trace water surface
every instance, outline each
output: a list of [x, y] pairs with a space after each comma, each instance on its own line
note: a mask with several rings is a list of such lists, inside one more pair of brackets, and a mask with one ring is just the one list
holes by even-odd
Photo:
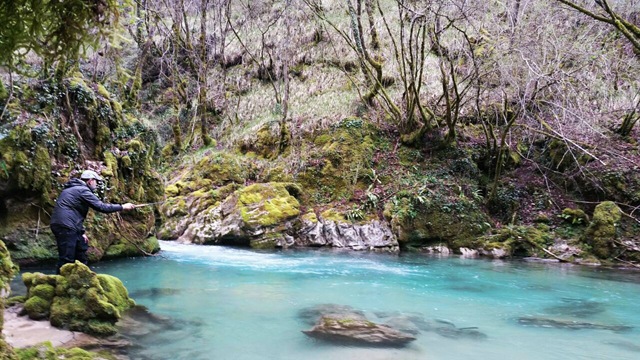
[[[130, 354], [133, 359], [236, 359], [240, 360], [273, 359], [309, 360], [314, 359], [448, 359], [640, 359], [640, 273], [615, 271], [557, 264], [547, 264], [448, 257], [440, 258], [414, 254], [397, 256], [393, 255], [314, 250], [265, 252], [224, 247], [182, 245], [171, 242], [161, 242], [161, 256], [101, 263], [91, 267], [97, 272], [112, 274], [120, 278], [136, 301], [171, 324], [133, 338], [135, 345]], [[442, 332], [421, 329], [416, 340], [404, 348], [377, 348], [328, 344], [308, 337], [300, 331], [311, 328], [299, 315], [300, 311], [319, 304], [347, 305], [364, 312], [371, 321], [383, 323], [394, 317], [418, 317], [427, 323], [458, 328], [477, 328], [486, 338], [444, 336]], [[613, 326], [609, 329], [574, 329], [527, 325], [520, 322], [521, 318]], [[631, 326], [631, 330], [618, 332], [616, 326]]]

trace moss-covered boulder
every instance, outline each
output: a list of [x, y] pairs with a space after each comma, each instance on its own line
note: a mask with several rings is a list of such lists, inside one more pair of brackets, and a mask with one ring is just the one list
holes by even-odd
[[266, 124], [258, 129], [255, 134], [255, 138], [246, 139], [240, 146], [240, 150], [244, 153], [254, 153], [267, 159], [275, 159], [287, 149], [291, 139], [291, 133], [287, 127], [281, 127], [281, 123], [275, 121]]
[[602, 259], [610, 258], [612, 255], [612, 251], [617, 232], [617, 225], [620, 221], [622, 212], [618, 206], [613, 202], [609, 201], [605, 201], [596, 206], [592, 219], [584, 236], [584, 241], [591, 245], [591, 249], [593, 254]]
[[420, 248], [437, 244], [446, 244], [448, 248], [456, 250], [462, 247], [472, 247], [478, 237], [484, 234], [490, 226], [490, 220], [484, 212], [471, 200], [464, 198], [447, 196], [446, 194], [435, 194], [428, 196], [401, 192], [390, 201], [385, 204], [384, 217], [389, 220], [392, 229], [402, 247], [409, 248]]
[[11, 254], [14, 261], [21, 263], [27, 263], [48, 260], [57, 258], [57, 250], [55, 240], [48, 226], [39, 225], [34, 220], [45, 215], [42, 209], [32, 206], [26, 205], [20, 200], [8, 198], [4, 198], [0, 197], [0, 211], [3, 215], [2, 221], [0, 221], [0, 240], [4, 241]]
[[255, 176], [257, 164], [242, 156], [235, 156], [231, 154], [208, 149], [201, 153], [184, 159], [183, 165], [176, 169], [165, 189], [165, 201], [160, 207], [160, 212], [162, 219], [162, 223], [156, 234], [159, 239], [176, 239], [182, 235], [195, 216], [220, 205], [222, 201], [235, 191], [241, 188], [248, 178]]
[[300, 215], [300, 204], [294, 195], [299, 194], [301, 190], [297, 185], [290, 183], [277, 183], [257, 183], [239, 189], [229, 196], [218, 206], [214, 206], [192, 218], [192, 222], [178, 240], [185, 242], [201, 243], [247, 245], [262, 248], [275, 247], [282, 236], [277, 236], [277, 232], [281, 234], [287, 229], [287, 222]]
[[296, 180], [306, 191], [305, 196], [311, 204], [320, 204], [352, 197], [354, 191], [366, 189], [369, 182], [367, 177], [373, 165], [373, 157], [378, 145], [379, 134], [377, 129], [367, 121], [360, 118], [345, 118], [333, 126], [317, 135], [313, 140], [313, 145], [308, 149], [303, 149], [305, 159]]
[[479, 250], [480, 254], [496, 257], [507, 257], [512, 256], [527, 257], [531, 256], [536, 257], [546, 257], [545, 253], [543, 249], [553, 244], [554, 237], [548, 225], [544, 224], [536, 224], [533, 226], [519, 226], [509, 225], [502, 228], [494, 230], [493, 234], [481, 236], [474, 242], [473, 247]]
[[53, 326], [100, 336], [112, 335], [116, 332], [115, 324], [125, 311], [136, 304], [129, 296], [126, 289], [120, 280], [110, 275], [94, 273], [86, 266], [77, 261], [73, 264], [67, 264], [62, 267], [60, 275], [46, 275], [39, 273], [23, 273], [23, 281], [28, 290], [25, 308], [30, 318], [35, 319], [40, 319], [48, 317]]
[[5, 303], [5, 299], [9, 296], [10, 290], [10, 281], [18, 270], [17, 266], [13, 263], [10, 255], [4, 243], [0, 240], [0, 359], [12, 359], [14, 355], [13, 351], [6, 343], [1, 335], [1, 331], [3, 327], [3, 318]]
[[586, 225], [589, 221], [589, 217], [582, 209], [565, 208], [559, 217], [563, 219], [567, 222], [573, 225]]

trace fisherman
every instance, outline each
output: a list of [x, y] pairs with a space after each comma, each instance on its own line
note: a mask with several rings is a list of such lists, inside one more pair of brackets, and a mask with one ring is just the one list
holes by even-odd
[[92, 170], [86, 170], [81, 173], [80, 179], [74, 178], [67, 182], [57, 200], [51, 218], [50, 227], [56, 239], [59, 257], [55, 274], [60, 274], [60, 269], [64, 264], [79, 261], [87, 265], [88, 238], [85, 233], [83, 223], [90, 208], [103, 213], [111, 213], [126, 210], [132, 210], [136, 207], [133, 203], [117, 204], [103, 203], [93, 192], [97, 187], [99, 182], [103, 181], [102, 177]]

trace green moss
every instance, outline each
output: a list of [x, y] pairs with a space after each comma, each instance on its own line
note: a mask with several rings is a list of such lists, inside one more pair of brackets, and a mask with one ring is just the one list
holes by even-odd
[[594, 210], [593, 218], [584, 236], [584, 241], [591, 245], [593, 254], [602, 259], [611, 258], [613, 243], [616, 238], [617, 226], [621, 218], [622, 213], [619, 207], [613, 202], [609, 201], [605, 201], [596, 206]]
[[126, 155], [124, 156], [122, 156], [121, 159], [122, 165], [127, 168], [131, 168], [133, 163], [130, 157], [131, 156]]
[[317, 136], [314, 140], [314, 144], [318, 146], [322, 146], [326, 144], [330, 141], [331, 141], [331, 136], [328, 134], [324, 134]]
[[45, 319], [49, 316], [51, 304], [51, 300], [47, 300], [36, 296], [32, 296], [24, 303], [24, 308], [28, 315], [30, 319], [37, 320]]
[[24, 295], [20, 295], [18, 296], [14, 296], [7, 298], [6, 303], [7, 306], [12, 306], [18, 304], [23, 304], [26, 302], [27, 298], [28, 297]]
[[304, 220], [314, 223], [316, 223], [319, 221], [315, 212], [313, 211], [309, 211], [301, 216], [301, 219]]
[[117, 329], [114, 324], [107, 322], [100, 321], [96, 320], [91, 320], [85, 325], [83, 325], [83, 331], [91, 334], [95, 334], [101, 336], [106, 336], [113, 335], [117, 333]]
[[83, 264], [77, 263], [63, 265], [60, 276], [39, 274], [28, 275], [26, 279], [30, 285], [40, 282], [48, 283], [55, 282], [55, 294], [52, 301], [47, 301], [33, 294], [40, 293], [52, 294], [53, 286], [45, 289], [42, 285], [38, 285], [28, 290], [29, 298], [25, 304], [25, 310], [28, 303], [31, 317], [33, 312], [35, 316], [48, 317], [53, 326], [90, 333], [99, 336], [110, 335], [114, 333], [114, 325], [124, 311], [135, 304], [128, 296], [127, 290], [117, 278], [108, 275], [96, 274]]
[[344, 214], [336, 210], [336, 209], [331, 208], [324, 211], [320, 214], [320, 217], [325, 221], [332, 221], [338, 223], [342, 223], [346, 222], [346, 218], [345, 218]]
[[134, 152], [140, 152], [144, 150], [145, 149], [145, 145], [139, 140], [138, 139], [134, 139], [129, 141], [128, 146], [127, 146], [129, 151]]
[[39, 284], [29, 289], [29, 292], [30, 296], [35, 296], [49, 301], [52, 300], [55, 294], [55, 287], [49, 284]]
[[313, 143], [309, 149], [303, 149], [303, 153], [310, 154], [305, 158], [304, 167], [297, 176], [296, 180], [305, 191], [305, 198], [313, 205], [319, 205], [338, 200], [350, 199], [357, 189], [366, 189], [368, 181], [367, 175], [373, 166], [373, 155], [380, 143], [377, 129], [366, 121], [356, 118], [346, 118], [312, 139]]
[[237, 207], [244, 221], [249, 225], [272, 226], [299, 215], [300, 211], [299, 209], [300, 205], [297, 199], [291, 195], [287, 190], [287, 184], [283, 183], [266, 183], [268, 184], [256, 183], [241, 189], [236, 192], [238, 198]]
[[272, 249], [276, 248], [277, 244], [277, 241], [281, 238], [280, 234], [273, 233], [268, 236], [263, 237], [259, 239], [255, 239], [251, 240], [250, 245], [251, 248], [256, 249]]
[[574, 225], [585, 225], [589, 222], [589, 218], [587, 214], [581, 209], [577, 209], [565, 208], [560, 216], [564, 220]]
[[6, 285], [7, 286], [18, 270], [18, 267], [12, 261], [11, 256], [3, 241], [0, 239], [0, 289], [4, 289]]
[[[0, 292], [8, 292], [10, 281], [18, 270], [17, 266], [13, 264], [10, 254], [2, 240], [0, 240]], [[4, 341], [0, 334], [0, 358], [5, 359], [13, 359], [14, 355], [13, 350]], [[2, 330], [4, 318], [3, 317], [5, 302], [4, 298], [0, 296], [0, 330]], [[15, 297], [6, 301], [10, 304], [18, 300]]]
[[448, 188], [442, 188], [438, 193], [434, 192], [429, 196], [425, 196], [409, 191], [399, 191], [391, 202], [385, 203], [384, 215], [391, 223], [392, 229], [396, 235], [402, 247], [419, 247], [445, 243], [449, 247], [455, 249], [462, 247], [472, 247], [478, 237], [483, 235], [489, 224], [490, 220], [482, 210], [473, 202], [465, 197], [447, 195]]
[[8, 97], [9, 94], [4, 85], [2, 81], [0, 79], [0, 101], [4, 102]]
[[98, 84], [97, 83], [96, 88], [98, 94], [106, 99], [110, 99], [111, 96], [108, 90], [101, 84]]
[[545, 248], [553, 243], [554, 236], [549, 226], [545, 224], [537, 224], [534, 226], [507, 226], [498, 230], [495, 234], [483, 236], [473, 243], [470, 247], [482, 248], [486, 250], [503, 249], [507, 254], [521, 257], [528, 256], [545, 257], [548, 255], [540, 248]]
[[78, 360], [115, 360], [116, 357], [106, 352], [94, 352], [88, 351], [78, 348], [73, 348], [69, 349], [60, 347], [58, 348], [52, 346], [51, 342], [47, 341], [48, 342], [41, 343], [35, 346], [22, 349], [16, 349], [15, 351], [17, 360], [51, 360], [55, 359]]
[[212, 185], [219, 186], [225, 185], [231, 182], [240, 183], [244, 183], [245, 179], [245, 172], [248, 167], [239, 159], [229, 154], [220, 152], [215, 152], [211, 151], [209, 155], [205, 156], [197, 162], [195, 166], [190, 169], [192, 170], [183, 177], [183, 181], [200, 181], [200, 179], [210, 179]]
[[180, 194], [180, 190], [177, 184], [170, 184], [172, 185], [168, 185], [165, 189], [165, 194], [169, 197], [174, 197], [179, 195]]
[[100, 282], [103, 291], [109, 303], [116, 307], [120, 311], [124, 311], [135, 305], [135, 302], [129, 298], [127, 289], [125, 288], [123, 284], [118, 278], [105, 274], [98, 274], [97, 276]]

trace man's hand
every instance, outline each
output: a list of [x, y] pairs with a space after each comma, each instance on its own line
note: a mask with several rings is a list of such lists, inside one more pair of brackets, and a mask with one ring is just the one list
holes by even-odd
[[135, 205], [131, 203], [126, 203], [122, 205], [124, 211], [125, 210], [127, 211], [135, 209]]
[[86, 234], [82, 234], [82, 236], [86, 244], [87, 243], [88, 245], [89, 240]]

